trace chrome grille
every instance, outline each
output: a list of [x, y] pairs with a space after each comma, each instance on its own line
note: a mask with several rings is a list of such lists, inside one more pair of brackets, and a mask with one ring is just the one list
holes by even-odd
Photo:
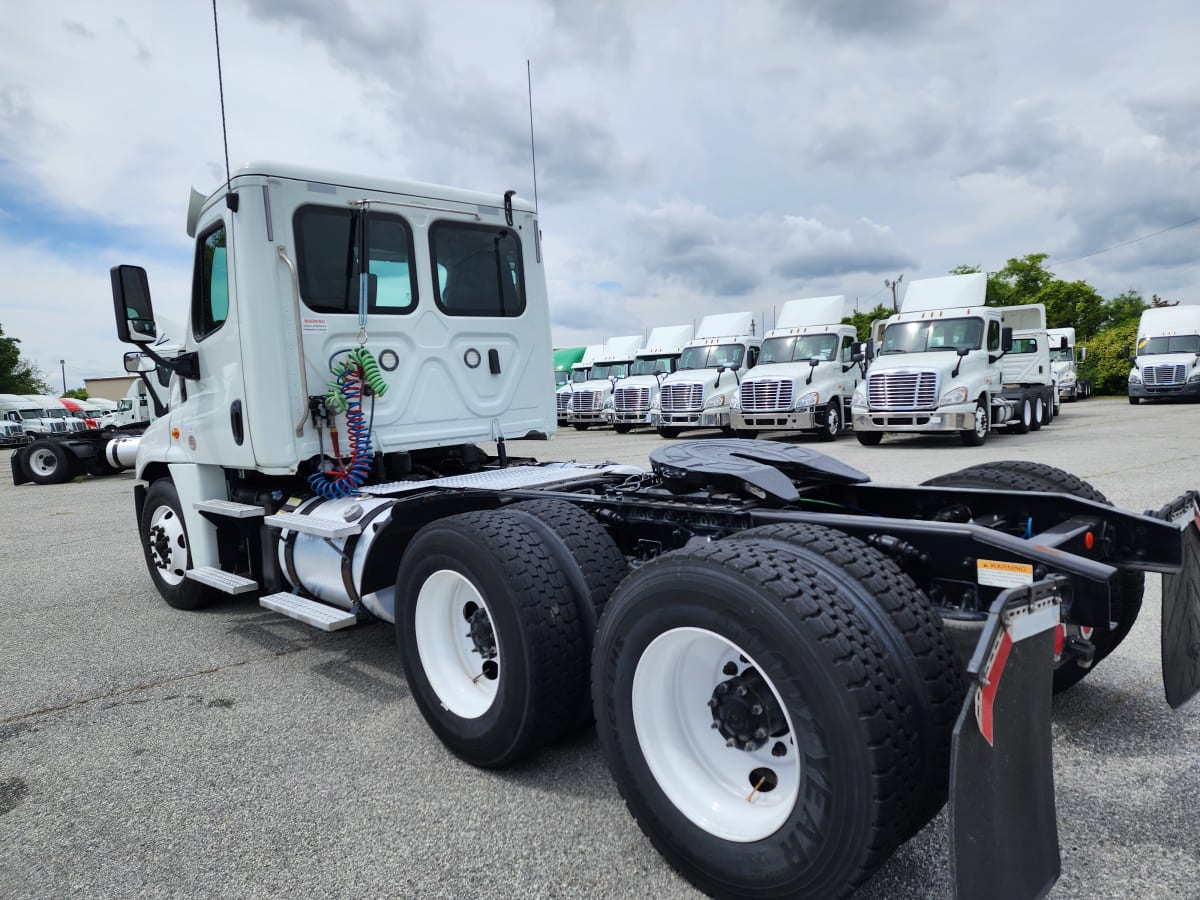
[[661, 407], [664, 412], [697, 412], [701, 410], [703, 405], [703, 384], [669, 384], [662, 387], [661, 396]]
[[650, 399], [650, 387], [628, 387], [616, 389], [614, 393], [614, 411], [619, 412], [642, 412], [649, 409]]
[[1163, 365], [1142, 366], [1142, 380], [1145, 385], [1155, 386], [1182, 385], [1186, 377], [1186, 366], [1182, 364], [1161, 364]]
[[575, 412], [598, 412], [602, 410], [603, 406], [603, 392], [592, 390], [580, 390], [573, 393], [573, 405], [572, 407]]
[[61, 420], [51, 420], [47, 425], [47, 431], [50, 433], [67, 433], [67, 427], [65, 422]]
[[568, 410], [568, 404], [571, 396], [571, 392], [561, 392], [556, 394], [556, 409], [559, 414], [565, 414]]
[[936, 371], [895, 371], [897, 372], [868, 373], [867, 388], [869, 407], [873, 410], [910, 410], [935, 408], [937, 397], [938, 379]]
[[744, 412], [772, 412], [789, 411], [793, 404], [793, 381], [789, 379], [765, 379], [743, 382], [740, 389], [740, 399], [741, 407]]

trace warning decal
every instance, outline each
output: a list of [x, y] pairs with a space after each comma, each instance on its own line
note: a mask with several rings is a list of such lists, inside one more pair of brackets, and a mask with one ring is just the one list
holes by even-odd
[[1033, 566], [1029, 564], [979, 559], [977, 563], [977, 581], [981, 585], [1004, 588], [1017, 587], [1033, 583]]

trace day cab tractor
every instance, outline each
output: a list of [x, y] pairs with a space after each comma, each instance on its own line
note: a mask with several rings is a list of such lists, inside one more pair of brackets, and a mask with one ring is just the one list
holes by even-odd
[[[648, 467], [541, 462], [509, 455], [512, 441], [545, 439], [555, 427], [548, 304], [536, 210], [518, 197], [261, 163], [242, 169], [216, 194], [194, 197], [188, 227], [196, 246], [188, 331], [178, 356], [156, 360], [173, 374], [171, 407], [147, 429], [138, 450], [134, 496], [138, 531], [152, 582], [169, 605], [189, 611], [231, 593], [328, 631], [381, 621], [394, 628], [411, 697], [433, 731], [461, 759], [480, 767], [506, 767], [594, 721], [611, 773], [634, 818], [666, 860], [701, 890], [728, 897], [842, 896], [863, 883], [950, 799], [956, 891], [968, 898], [1043, 894], [1059, 875], [1049, 720], [1051, 691], [1070, 688], [1118, 646], [1139, 613], [1145, 572], [1162, 572], [1166, 699], [1179, 706], [1200, 687], [1196, 639], [1180, 624], [1200, 616], [1200, 539], [1195, 491], [1146, 516], [1115, 509], [1089, 484], [1061, 470], [1026, 462], [981, 463], [914, 487], [873, 483], [866, 474], [802, 446], [736, 439], [663, 443]], [[144, 269], [117, 265], [112, 276], [118, 335], [154, 359], [155, 316]]]

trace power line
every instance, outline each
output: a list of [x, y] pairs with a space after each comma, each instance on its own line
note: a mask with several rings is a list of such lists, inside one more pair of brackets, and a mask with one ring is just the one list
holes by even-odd
[[1055, 267], [1071, 263], [1096, 256], [1104, 253], [1140, 242], [1173, 230], [1193, 224], [1200, 221], [1200, 215], [1185, 221], [1136, 238], [1088, 253], [1078, 257], [1053, 263]]

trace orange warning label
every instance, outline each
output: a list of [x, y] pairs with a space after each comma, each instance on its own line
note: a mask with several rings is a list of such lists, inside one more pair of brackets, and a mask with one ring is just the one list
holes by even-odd
[[977, 579], [979, 584], [989, 586], [1005, 588], [1027, 585], [1033, 582], [1033, 566], [1029, 564], [979, 559], [977, 563]]

